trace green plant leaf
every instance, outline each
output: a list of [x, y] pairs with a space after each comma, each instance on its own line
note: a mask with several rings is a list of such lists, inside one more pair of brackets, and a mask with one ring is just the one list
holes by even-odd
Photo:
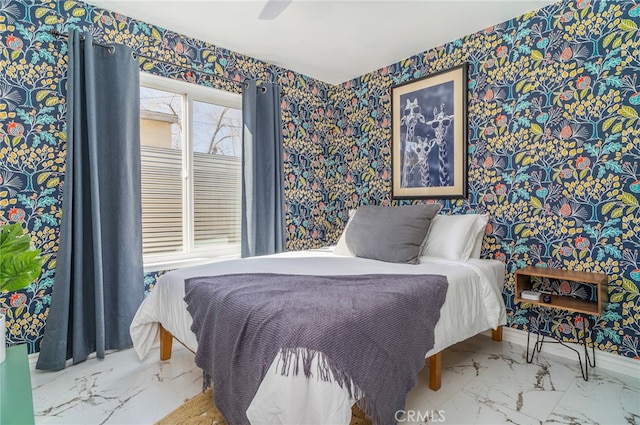
[[24, 288], [36, 280], [40, 275], [43, 262], [39, 249], [32, 249], [30, 234], [25, 234], [20, 222], [8, 225], [0, 226], [0, 292], [13, 291]]
[[22, 252], [28, 250], [30, 246], [30, 237], [24, 233], [20, 224], [16, 223], [11, 225], [5, 225], [0, 227], [0, 256], [4, 257], [12, 254]]
[[41, 250], [32, 250], [4, 257], [0, 262], [0, 288], [3, 291], [15, 291], [26, 287], [38, 278], [41, 270], [42, 260], [39, 256]]

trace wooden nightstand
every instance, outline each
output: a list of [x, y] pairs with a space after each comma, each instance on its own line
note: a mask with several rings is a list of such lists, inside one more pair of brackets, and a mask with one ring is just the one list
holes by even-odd
[[[538, 308], [538, 318], [545, 313], [544, 309], [553, 309], [561, 311], [571, 312], [583, 317], [583, 338], [578, 337], [578, 342], [584, 346], [585, 363], [583, 367], [580, 352], [558, 340], [549, 342], [559, 343], [577, 352], [583, 378], [588, 381], [588, 366], [595, 367], [595, 343], [591, 342], [592, 354], [590, 359], [588, 349], [587, 328], [591, 340], [592, 326], [591, 316], [600, 316], [608, 303], [607, 275], [600, 273], [573, 271], [529, 266], [515, 272], [515, 301], [522, 303], [526, 303]], [[576, 282], [592, 286], [594, 290], [595, 300], [574, 298], [560, 294], [550, 294], [551, 302], [537, 301], [521, 298], [522, 290], [533, 290], [535, 279], [545, 279]], [[531, 363], [536, 352], [540, 352], [542, 345], [545, 341], [545, 337], [537, 333], [536, 342], [529, 356], [529, 339], [531, 331], [531, 315], [529, 321], [527, 344], [527, 362]]]
[[0, 424], [9, 424], [30, 425], [34, 424], [34, 416], [31, 383], [26, 344], [7, 347], [5, 360], [0, 366]]

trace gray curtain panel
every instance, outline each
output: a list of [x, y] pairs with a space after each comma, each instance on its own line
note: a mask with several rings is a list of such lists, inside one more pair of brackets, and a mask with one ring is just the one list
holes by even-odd
[[105, 350], [126, 348], [132, 345], [129, 333], [130, 323], [144, 296], [142, 259], [139, 103], [139, 68], [128, 47], [116, 45], [111, 49], [92, 45], [92, 35], [71, 30], [69, 34], [69, 66], [67, 104], [67, 160], [63, 194], [59, 249], [50, 309], [37, 365], [37, 369], [58, 370], [64, 368], [67, 359], [73, 359], [74, 364], [85, 360], [94, 350], [99, 358], [104, 358]]
[[243, 134], [242, 197], [242, 222], [241, 235], [242, 257], [247, 257], [277, 253], [285, 250], [285, 215], [283, 156], [283, 143], [280, 98], [280, 90], [278, 85], [262, 83], [258, 88], [256, 81], [248, 81], [243, 90], [243, 118], [244, 130]]

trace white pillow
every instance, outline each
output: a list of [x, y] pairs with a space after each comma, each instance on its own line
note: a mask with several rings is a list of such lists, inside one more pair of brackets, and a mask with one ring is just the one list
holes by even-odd
[[353, 257], [354, 255], [349, 248], [346, 242], [346, 231], [354, 216], [356, 212], [355, 208], [348, 211], [349, 219], [334, 249], [333, 253], [336, 255], [349, 256]]
[[475, 242], [469, 258], [475, 258], [479, 259], [480, 257], [484, 235], [485, 235], [485, 231], [490, 217], [486, 214], [482, 214], [477, 217], [476, 225], [477, 233]]
[[462, 215], [438, 215], [432, 221], [431, 226], [426, 241], [422, 256], [443, 258], [456, 261], [464, 261], [468, 260], [475, 247], [478, 237], [480, 228], [484, 229], [486, 222], [482, 225], [483, 220], [477, 220], [480, 216], [476, 214], [466, 214]]

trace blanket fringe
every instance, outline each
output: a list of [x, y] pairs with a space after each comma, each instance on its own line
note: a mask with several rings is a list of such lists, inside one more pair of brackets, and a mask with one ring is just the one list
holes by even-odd
[[202, 392], [206, 392], [205, 391], [212, 386], [212, 379], [210, 375], [205, 371], [203, 369], [203, 374], [202, 379], [203, 383], [202, 384]]
[[350, 399], [356, 402], [358, 406], [372, 422], [374, 425], [383, 423], [382, 418], [377, 417], [373, 404], [372, 397], [367, 397], [362, 391], [344, 371], [323, 353], [318, 351], [301, 347], [287, 347], [281, 349], [279, 353], [278, 362], [279, 371], [282, 376], [298, 375], [300, 372], [300, 363], [302, 363], [302, 371], [307, 379], [314, 377], [311, 368], [313, 361], [317, 356], [316, 378], [327, 383], [333, 380], [342, 388], [346, 389]]

